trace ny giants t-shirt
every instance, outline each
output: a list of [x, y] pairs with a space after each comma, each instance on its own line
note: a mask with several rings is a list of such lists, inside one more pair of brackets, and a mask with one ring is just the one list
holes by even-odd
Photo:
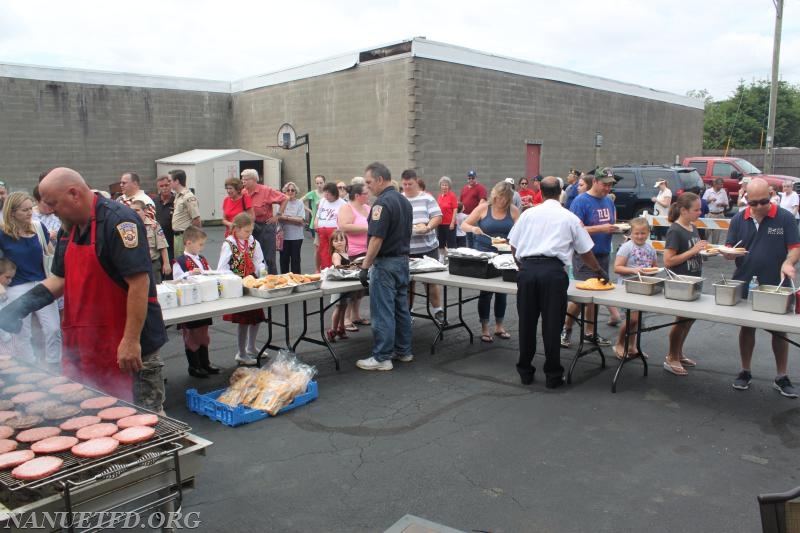
[[[598, 198], [587, 193], [582, 193], [575, 198], [570, 207], [570, 209], [581, 221], [585, 227], [616, 223], [616, 215], [613, 201], [607, 196], [602, 198]], [[590, 234], [595, 244], [592, 251], [595, 255], [610, 254], [611, 250], [612, 235], [605, 233]]]

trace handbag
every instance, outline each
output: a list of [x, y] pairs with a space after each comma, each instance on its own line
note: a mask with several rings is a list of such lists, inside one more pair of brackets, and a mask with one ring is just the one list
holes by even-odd
[[33, 226], [39, 240], [40, 245], [43, 251], [43, 266], [46, 277], [50, 276], [51, 272], [54, 255], [54, 248], [52, 244], [47, 242], [44, 233], [43, 227], [41, 223], [35, 222]]

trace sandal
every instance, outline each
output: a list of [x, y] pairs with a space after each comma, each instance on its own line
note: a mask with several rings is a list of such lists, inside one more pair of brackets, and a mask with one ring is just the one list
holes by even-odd
[[371, 323], [369, 319], [364, 318], [361, 318], [354, 320], [351, 322], [355, 325], [369, 326]]
[[607, 321], [607, 325], [611, 327], [615, 327], [620, 325], [621, 321], [622, 320], [616, 319], [614, 320], [610, 319]]
[[326, 334], [327, 340], [331, 343], [332, 343], [336, 342], [336, 330], [332, 329], [327, 329]]
[[354, 324], [356, 323], [351, 323], [347, 324], [346, 322], [344, 330], [351, 332], [358, 332], [359, 330], [359, 328]]
[[697, 363], [693, 360], [687, 357], [682, 355], [680, 361], [681, 364], [685, 367], [696, 367]]
[[482, 343], [483, 342], [486, 343], [490, 343], [494, 342], [492, 337], [488, 334], [482, 334], [480, 338]]
[[506, 340], [511, 338], [511, 336], [507, 331], [503, 330], [501, 331], [495, 331], [494, 334], [495, 336]]
[[664, 370], [677, 376], [685, 376], [689, 373], [681, 366], [680, 362], [672, 362], [665, 360], [663, 364]]
[[338, 329], [336, 333], [340, 339], [349, 339], [349, 336], [346, 334], [345, 329]]

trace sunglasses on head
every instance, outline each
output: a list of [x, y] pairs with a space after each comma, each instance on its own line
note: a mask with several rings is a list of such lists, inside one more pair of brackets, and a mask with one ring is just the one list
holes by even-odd
[[750, 207], [764, 206], [770, 203], [770, 199], [768, 198], [763, 198], [765, 199], [755, 200], [751, 200], [747, 202]]

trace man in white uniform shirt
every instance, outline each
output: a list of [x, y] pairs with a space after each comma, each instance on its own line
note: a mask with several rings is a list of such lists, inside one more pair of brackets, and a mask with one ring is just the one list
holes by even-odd
[[[706, 201], [709, 209], [708, 218], [725, 218], [725, 212], [729, 206], [729, 199], [726, 191], [723, 186], [724, 182], [723, 178], [719, 177], [714, 180], [712, 188], [707, 189], [703, 195], [703, 199]], [[724, 235], [725, 231], [721, 230], [709, 230], [709, 236], [708, 241], [712, 244], [719, 244], [724, 241]]]
[[510, 232], [508, 238], [514, 256], [519, 266], [517, 301], [520, 334], [519, 347], [520, 353], [516, 367], [523, 385], [532, 383], [535, 371], [531, 363], [536, 350], [536, 333], [539, 316], [542, 316], [542, 336], [546, 360], [544, 366], [547, 388], [557, 388], [564, 384], [563, 368], [560, 363], [560, 335], [564, 322], [567, 306], [567, 291], [570, 283], [564, 266], [571, 264], [573, 252], [577, 252], [586, 265], [595, 271], [598, 278], [608, 280], [608, 274], [603, 270], [592, 252], [594, 242], [577, 216], [561, 206], [559, 199], [561, 191], [556, 177], [548, 176], [541, 181], [541, 190], [544, 202], [535, 208], [524, 211]]
[[[651, 199], [654, 203], [654, 215], [658, 217], [667, 217], [669, 212], [670, 207], [672, 200], [672, 193], [665, 180], [660, 180], [655, 183], [654, 187], [659, 189], [657, 196]], [[666, 234], [667, 226], [656, 226], [654, 229], [655, 236], [659, 239], [663, 239]]]

